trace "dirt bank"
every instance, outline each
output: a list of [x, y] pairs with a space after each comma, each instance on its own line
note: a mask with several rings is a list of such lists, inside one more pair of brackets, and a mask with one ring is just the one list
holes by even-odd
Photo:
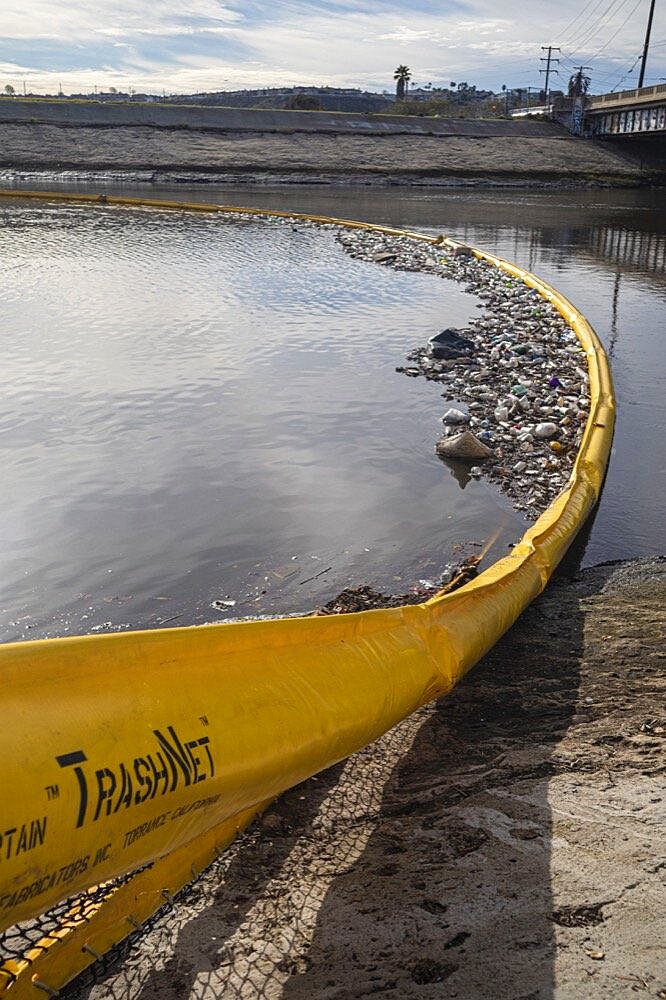
[[289, 792], [180, 901], [123, 951], [65, 993], [69, 998], [153, 1000], [236, 998], [352, 1000], [361, 997], [485, 1000], [609, 1000], [635, 994], [666, 998], [665, 925], [661, 882], [664, 865], [663, 663], [666, 652], [666, 559], [602, 566], [554, 583], [450, 697], [416, 713], [367, 750]]
[[607, 143], [562, 136], [549, 137], [446, 135], [377, 135], [271, 134], [125, 126], [75, 126], [6, 122], [0, 125], [0, 171], [108, 171], [133, 175], [135, 179], [163, 183], [240, 182], [428, 184], [489, 183], [546, 185], [635, 185], [658, 180], [665, 173], [643, 167], [640, 160]]

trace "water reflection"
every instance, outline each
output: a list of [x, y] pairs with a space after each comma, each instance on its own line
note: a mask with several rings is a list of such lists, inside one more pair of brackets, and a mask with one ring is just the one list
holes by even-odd
[[[245, 580], [242, 608], [261, 613], [276, 591], [287, 594], [294, 609], [308, 607], [327, 591], [363, 577], [386, 587], [435, 572], [454, 535], [479, 538], [494, 503], [479, 482], [454, 484], [432, 453], [442, 403], [416, 379], [393, 383], [396, 358], [435, 329], [466, 322], [471, 303], [448, 297], [454, 289], [420, 276], [396, 276], [371, 265], [350, 265], [311, 235], [285, 226], [279, 251], [252, 236], [258, 227], [243, 227], [246, 251], [215, 244], [220, 222], [201, 218], [194, 240], [165, 225], [165, 216], [134, 212], [99, 212], [86, 233], [78, 207], [50, 210], [46, 230], [43, 205], [21, 218], [6, 212], [3, 265], [11, 280], [2, 293], [4, 324], [14, 363], [30, 374], [27, 382], [6, 373], [0, 431], [17, 467], [48, 469], [52, 448], [74, 447], [87, 463], [80, 487], [64, 500], [60, 468], [6, 528], [6, 538], [19, 540], [7, 593], [22, 591], [21, 608], [42, 606], [44, 586], [63, 587], [57, 564], [63, 552], [90, 553], [94, 574], [68, 605], [66, 628], [104, 621], [158, 623], [188, 606], [204, 610], [210, 597], [238, 598], [238, 579]], [[585, 556], [586, 563], [666, 550], [664, 339], [666, 206], [660, 191], [435, 191], [427, 189], [225, 188], [138, 190], [144, 194], [321, 212], [446, 233], [496, 251], [550, 280], [585, 312], [613, 356], [619, 418], [605, 493]], [[140, 540], [141, 571], [119, 573], [123, 586], [108, 586], [117, 569], [99, 552], [93, 524], [102, 511], [107, 537], [122, 540], [128, 524]], [[243, 487], [232, 458], [219, 444], [231, 430], [249, 469], [261, 468], [261, 487]], [[86, 312], [84, 329], [49, 341], [52, 320], [63, 309]], [[65, 501], [92, 540], [79, 544], [52, 509]], [[243, 534], [234, 512], [258, 503], [258, 525]], [[125, 333], [139, 327], [146, 358], [135, 357]], [[260, 537], [267, 539], [272, 562], [243, 547]], [[102, 423], [98, 448], [90, 434], [91, 422], [110, 411], [113, 419]], [[291, 545], [277, 542], [290, 518], [299, 524]], [[107, 329], [105, 303], [113, 299], [118, 328]], [[344, 543], [333, 530], [342, 509], [347, 530]], [[294, 497], [309, 490], [311, 509], [302, 511]], [[310, 592], [313, 565], [328, 571]], [[227, 482], [233, 502], [229, 509], [218, 497]], [[256, 312], [248, 319], [239, 303], [249, 297]], [[108, 371], [123, 375], [111, 392]], [[240, 532], [238, 545], [231, 544], [228, 527]], [[411, 482], [424, 483], [416, 504]], [[22, 231], [33, 235], [33, 246], [22, 245]], [[174, 443], [184, 434], [185, 460]], [[389, 391], [377, 391], [379, 373]], [[271, 409], [281, 399], [279, 422]], [[110, 478], [109, 463], [122, 474]]]
[[471, 464], [446, 457], [442, 455], [438, 455], [441, 461], [448, 469], [451, 475], [456, 481], [462, 491], [472, 480], [470, 473]]
[[621, 265], [624, 270], [630, 269], [642, 272], [661, 274], [666, 273], [666, 236], [660, 233], [651, 233], [623, 227], [592, 227], [589, 231], [588, 245], [591, 252], [600, 259]]
[[437, 386], [395, 374], [407, 351], [447, 324], [465, 325], [478, 301], [449, 283], [353, 261], [337, 246], [331, 233], [284, 224], [232, 223], [212, 217], [23, 204], [6, 207], [0, 237], [0, 259], [15, 266], [1, 296], [4, 334], [0, 419], [0, 448], [7, 489], [0, 546], [3, 634], [6, 639], [95, 630], [101, 627], [183, 624], [235, 615], [309, 610], [350, 583], [367, 582], [393, 590], [442, 569], [458, 541], [480, 541], [508, 519], [497, 553], [521, 533], [523, 522], [487, 484], [470, 483], [463, 503], [457, 485], [445, 476], [433, 450], [444, 404]]
[[[404, 188], [389, 190], [230, 188], [219, 189], [217, 201], [343, 215], [365, 220], [447, 234], [488, 249], [517, 262], [550, 281], [583, 310], [611, 353], [618, 404], [618, 421], [604, 496], [584, 559], [586, 563], [666, 552], [666, 521], [663, 498], [666, 494], [666, 378], [664, 371], [666, 324], [666, 201], [661, 190], [604, 191], [444, 190]], [[202, 197], [201, 192], [187, 192], [187, 197]]]

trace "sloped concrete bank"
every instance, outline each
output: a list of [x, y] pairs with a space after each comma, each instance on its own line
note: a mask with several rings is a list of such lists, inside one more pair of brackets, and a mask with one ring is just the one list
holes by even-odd
[[20, 183], [26, 172], [38, 172], [73, 174], [103, 181], [105, 174], [134, 183], [236, 183], [411, 184], [434, 186], [469, 184], [494, 184], [544, 187], [555, 186], [635, 186], [664, 183], [666, 168], [655, 162], [648, 163], [607, 143], [576, 139], [559, 133], [459, 134], [357, 134], [298, 131], [237, 131], [133, 125], [97, 125], [0, 121], [0, 172], [3, 184]]
[[299, 111], [176, 104], [55, 100], [0, 97], [0, 122], [26, 122], [34, 124], [57, 124], [69, 127], [92, 126], [141, 126], [156, 128], [202, 131], [270, 133], [279, 132], [290, 134], [295, 132], [345, 134], [381, 134], [555, 137], [568, 135], [564, 127], [554, 122], [526, 120], [440, 118], [379, 114]]
[[486, 1000], [605, 1000], [635, 995], [666, 998], [663, 955], [665, 933], [661, 878], [664, 862], [663, 662], [666, 655], [666, 558], [599, 566], [555, 581], [449, 697], [412, 715], [374, 745], [289, 792], [145, 933], [97, 966], [64, 993], [69, 1000], [223, 998], [355, 1000], [362, 997]]

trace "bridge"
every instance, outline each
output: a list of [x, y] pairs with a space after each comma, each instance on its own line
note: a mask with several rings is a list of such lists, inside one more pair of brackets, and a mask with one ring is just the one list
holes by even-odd
[[586, 136], [604, 138], [622, 138], [659, 139], [663, 141], [666, 137], [666, 84], [652, 86], [615, 93], [610, 93], [589, 98], [585, 106], [583, 131]]

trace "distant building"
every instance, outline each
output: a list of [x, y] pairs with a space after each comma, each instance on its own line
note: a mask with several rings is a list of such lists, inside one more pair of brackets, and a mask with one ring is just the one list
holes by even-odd
[[405, 96], [406, 100], [415, 102], [448, 101], [459, 104], [470, 103], [487, 100], [495, 96], [492, 91], [478, 90], [473, 86], [462, 85], [456, 89], [427, 87], [414, 87], [409, 89]]
[[414, 87], [408, 90], [405, 96], [406, 100], [419, 101], [425, 102], [440, 98], [446, 98], [450, 97], [450, 91], [442, 89], [438, 89]]

